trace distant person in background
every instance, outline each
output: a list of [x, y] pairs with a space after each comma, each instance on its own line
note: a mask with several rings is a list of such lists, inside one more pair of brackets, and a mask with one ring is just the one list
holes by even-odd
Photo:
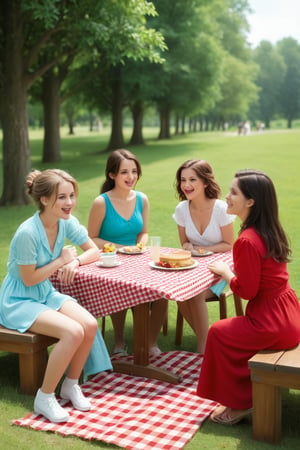
[[[179, 167], [176, 174], [176, 189], [180, 202], [177, 206], [173, 217], [177, 224], [180, 241], [183, 249], [198, 252], [200, 248], [205, 251], [224, 252], [231, 250], [234, 239], [234, 232], [233, 223], [235, 216], [228, 215], [226, 202], [218, 198], [221, 191], [215, 179], [212, 168], [206, 160], [188, 160]], [[197, 342], [196, 352], [203, 354], [205, 346], [209, 323], [206, 299], [215, 295], [219, 297], [227, 283], [223, 280], [195, 297], [184, 302], [177, 302], [179, 310], [196, 334]]]
[[244, 122], [240, 121], [238, 124], [238, 135], [243, 135], [244, 127]]
[[[147, 196], [143, 193], [135, 190], [135, 186], [142, 173], [141, 166], [136, 156], [127, 150], [122, 149], [111, 152], [107, 160], [105, 172], [106, 177], [101, 189], [101, 194], [94, 201], [91, 208], [88, 221], [88, 229], [89, 235], [101, 250], [106, 242], [112, 242], [118, 248], [125, 246], [131, 246], [140, 243], [146, 244], [148, 239], [149, 202]], [[150, 322], [150, 331], [149, 354], [154, 356], [160, 353], [157, 342], [159, 333], [167, 313], [167, 300], [162, 299], [152, 303]], [[114, 341], [113, 356], [126, 356], [127, 354], [124, 338], [125, 321], [127, 309], [111, 315], [114, 332]]]
[[211, 421], [223, 424], [235, 424], [251, 413], [252, 401], [252, 388], [248, 360], [259, 351], [266, 349], [275, 350], [292, 348], [300, 342], [300, 306], [297, 296], [290, 286], [287, 265], [291, 253], [287, 237], [279, 221], [277, 200], [274, 186], [270, 178], [264, 173], [254, 170], [241, 170], [235, 174], [230, 191], [226, 198], [228, 206], [228, 213], [236, 214], [242, 222], [239, 236], [233, 247], [234, 272], [226, 263], [218, 261], [209, 265], [209, 269], [226, 280], [232, 291], [248, 302], [244, 316], [239, 316], [218, 321], [210, 327], [197, 390], [198, 396], [215, 401], [221, 404], [212, 412]]
[[244, 124], [243, 133], [245, 136], [250, 135], [251, 131], [251, 125], [249, 121], [246, 121]]
[[257, 127], [258, 134], [259, 133], [261, 134], [263, 132], [264, 128], [264, 123], [260, 122], [258, 122]]

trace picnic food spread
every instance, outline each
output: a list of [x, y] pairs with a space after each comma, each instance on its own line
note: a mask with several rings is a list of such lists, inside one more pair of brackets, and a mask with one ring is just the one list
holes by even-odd
[[162, 267], [168, 267], [173, 268], [186, 267], [190, 266], [194, 264], [194, 262], [191, 258], [191, 252], [182, 250], [183, 251], [179, 251], [167, 253], [160, 253], [160, 261], [156, 264]]
[[207, 252], [207, 250], [203, 248], [197, 248], [197, 252], [201, 255], [202, 254], [206, 254]]
[[142, 243], [138, 243], [134, 246], [127, 246], [123, 247], [123, 249], [124, 251], [129, 253], [134, 252], [139, 252], [143, 250], [144, 248], [144, 244]]
[[105, 243], [103, 247], [103, 253], [112, 253], [116, 251], [115, 245], [112, 243]]

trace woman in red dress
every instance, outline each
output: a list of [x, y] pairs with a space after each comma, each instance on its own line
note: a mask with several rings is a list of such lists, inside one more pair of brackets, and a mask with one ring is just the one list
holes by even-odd
[[208, 266], [211, 271], [222, 276], [230, 286], [231, 290], [242, 298], [248, 300], [245, 315], [226, 319], [214, 323], [210, 328], [196, 394], [202, 397], [216, 401], [220, 404], [211, 415], [211, 421], [228, 424], [236, 423], [251, 413], [252, 399], [250, 373], [247, 361], [257, 352], [264, 349], [285, 349], [295, 347], [300, 340], [300, 305], [295, 292], [289, 287], [287, 265], [291, 252], [287, 237], [279, 221], [277, 200], [274, 185], [268, 176], [261, 172], [253, 170], [238, 171], [233, 180], [230, 191], [226, 198], [228, 207], [227, 212], [238, 216], [242, 222], [239, 236], [233, 247], [234, 273], [226, 263], [216, 262]]

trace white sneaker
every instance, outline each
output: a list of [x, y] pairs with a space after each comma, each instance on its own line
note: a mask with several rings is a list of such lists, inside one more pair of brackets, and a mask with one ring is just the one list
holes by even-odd
[[91, 404], [88, 399], [85, 398], [82, 392], [80, 387], [77, 383], [72, 385], [71, 387], [67, 386], [63, 382], [61, 389], [60, 395], [63, 399], [70, 400], [72, 403], [74, 408], [81, 411], [87, 411], [91, 409]]
[[36, 395], [34, 402], [34, 412], [45, 417], [51, 422], [57, 423], [62, 422], [67, 422], [70, 417], [68, 413], [60, 406], [56, 398], [54, 393], [52, 394], [43, 394], [39, 389]]

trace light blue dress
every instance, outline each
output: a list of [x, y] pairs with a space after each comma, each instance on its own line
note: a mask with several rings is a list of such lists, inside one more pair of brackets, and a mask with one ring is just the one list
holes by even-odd
[[105, 199], [105, 208], [106, 206], [105, 216], [99, 231], [99, 237], [108, 242], [112, 242], [121, 245], [135, 245], [138, 234], [143, 230], [143, 196], [141, 192], [136, 191], [136, 202], [134, 211], [129, 220], [124, 219], [114, 208], [106, 192], [100, 195]]
[[[40, 313], [48, 309], [59, 310], [65, 301], [73, 298], [57, 291], [47, 279], [33, 286], [26, 286], [21, 279], [19, 265], [30, 265], [34, 264], [38, 267], [42, 267], [60, 256], [66, 238], [78, 247], [88, 241], [88, 232], [73, 215], [67, 220], [59, 219], [58, 224], [58, 236], [52, 253], [50, 249], [46, 233], [37, 211], [33, 216], [21, 224], [17, 230], [11, 242], [7, 267], [8, 271], [0, 290], [0, 324], [8, 328], [24, 332], [29, 329]], [[96, 337], [94, 343], [85, 371], [86, 376], [104, 370], [108, 370], [112, 368], [108, 353], [100, 332]], [[98, 363], [91, 366], [90, 362], [91, 358]], [[97, 357], [93, 357], [94, 351]]]

